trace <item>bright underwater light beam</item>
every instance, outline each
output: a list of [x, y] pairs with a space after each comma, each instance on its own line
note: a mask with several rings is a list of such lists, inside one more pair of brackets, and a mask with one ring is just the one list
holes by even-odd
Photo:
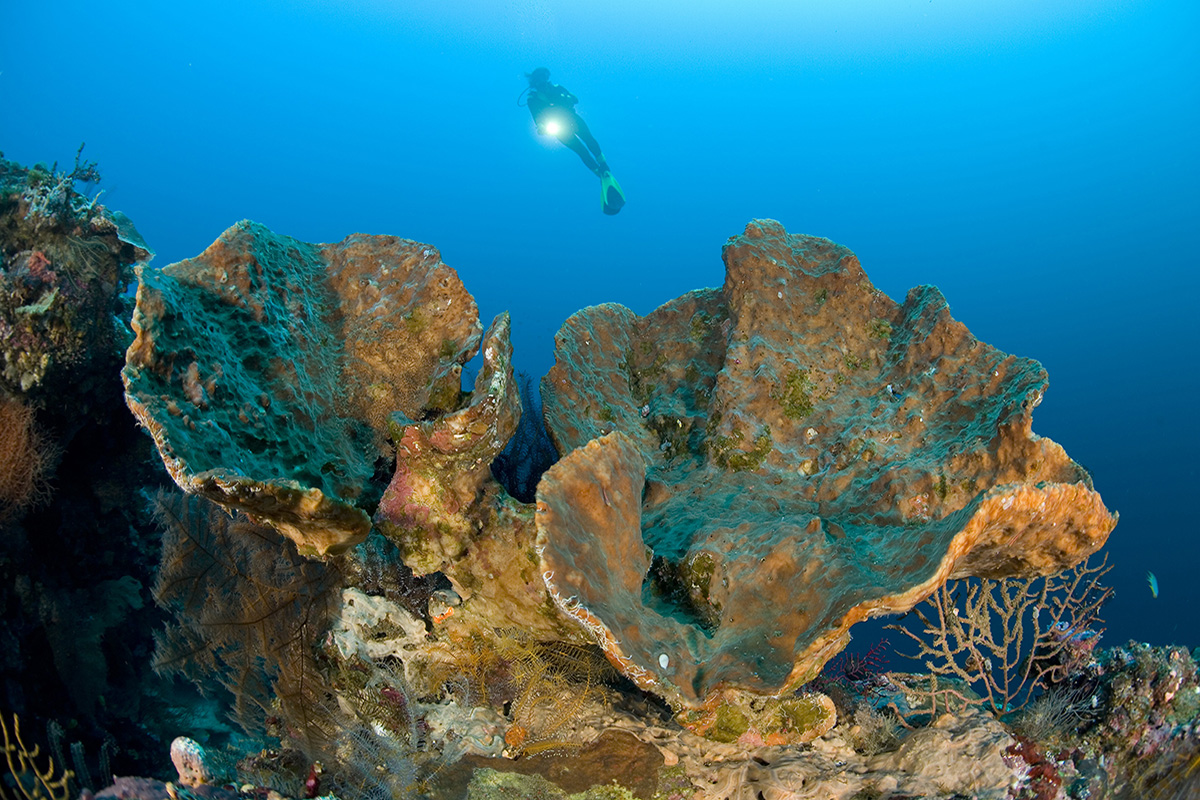
[[558, 121], [553, 119], [546, 122], [544, 128], [545, 133], [551, 136], [556, 136], [561, 132], [562, 128]]

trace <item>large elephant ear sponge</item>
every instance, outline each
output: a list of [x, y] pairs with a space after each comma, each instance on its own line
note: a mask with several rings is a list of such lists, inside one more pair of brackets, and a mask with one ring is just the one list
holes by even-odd
[[46, 473], [53, 456], [53, 449], [37, 428], [33, 408], [16, 398], [0, 398], [0, 523], [16, 512], [47, 498], [49, 494]]
[[1032, 414], [1049, 382], [1040, 362], [1007, 354], [973, 337], [934, 286], [915, 287], [900, 304], [874, 288], [853, 252], [824, 238], [790, 234], [777, 222], [758, 219], [725, 245], [726, 281], [721, 289], [690, 292], [644, 316], [607, 303], [574, 313], [556, 335], [556, 363], [542, 382], [546, 424], [563, 458], [545, 473], [537, 490], [538, 553], [543, 581], [556, 606], [591, 634], [626, 676], [680, 708], [707, 709], [728, 689], [779, 698], [808, 681], [847, 643], [851, 626], [867, 618], [906, 612], [951, 578], [1028, 578], [1068, 570], [1102, 547], [1116, 523], [1085, 471], [1057, 444], [1032, 432]]
[[435, 248], [391, 236], [352, 235], [336, 244], [311, 244], [245, 220], [230, 228], [200, 255], [159, 269], [141, 268], [132, 325], [136, 338], [127, 351], [123, 376], [128, 406], [153, 438], [168, 472], [180, 487], [282, 532], [308, 557], [341, 553], [366, 538], [371, 518], [357, 505], [370, 486], [377, 459], [391, 457], [386, 428], [393, 411], [410, 420], [427, 420], [456, 410], [461, 402], [461, 369], [478, 351], [481, 328], [474, 300]]

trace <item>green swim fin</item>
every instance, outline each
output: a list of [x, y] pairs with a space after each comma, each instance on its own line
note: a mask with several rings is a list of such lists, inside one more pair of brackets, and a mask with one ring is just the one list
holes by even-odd
[[624, 195], [619, 184], [611, 172], [605, 171], [601, 176], [602, 202], [602, 211], [608, 215], [616, 215], [626, 203]]

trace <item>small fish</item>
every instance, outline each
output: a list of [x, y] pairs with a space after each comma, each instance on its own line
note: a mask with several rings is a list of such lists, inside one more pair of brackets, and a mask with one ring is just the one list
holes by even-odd
[[1147, 581], [1153, 598], [1157, 598], [1159, 594], [1158, 580], [1154, 573], [1147, 571]]

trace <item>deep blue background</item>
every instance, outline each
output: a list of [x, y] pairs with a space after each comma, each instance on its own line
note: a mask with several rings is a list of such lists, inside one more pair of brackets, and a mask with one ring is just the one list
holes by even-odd
[[[958, 318], [989, 344], [1043, 361], [1052, 381], [1034, 426], [1091, 469], [1108, 505], [1122, 514], [1110, 543], [1116, 599], [1108, 606], [1109, 643], [1129, 638], [1200, 645], [1200, 528], [1194, 508], [1200, 440], [1196, 338], [1200, 211], [1200, 9], [1192, 0], [896, 0], [751, 2], [528, 0], [524, 2], [24, 2], [0, 1], [0, 148], [12, 160], [69, 162], [81, 140], [103, 169], [106, 204], [129, 213], [158, 255], [159, 266], [197, 253], [242, 217], [308, 241], [336, 241], [353, 232], [396, 234], [435, 244], [479, 300], [485, 319], [506, 308], [513, 313], [518, 366], [540, 376], [552, 362], [552, 333], [571, 311], [612, 299], [643, 313], [687, 290], [722, 283], [721, 244], [756, 216], [776, 217], [791, 230], [829, 237], [854, 249], [876, 285], [898, 300], [916, 283], [939, 284]], [[516, 105], [525, 72], [543, 65], [576, 94], [630, 200], [619, 217], [602, 216], [595, 179], [568, 150], [537, 138], [527, 112]], [[1154, 601], [1145, 586], [1145, 571], [1156, 571], [1163, 592]]]

